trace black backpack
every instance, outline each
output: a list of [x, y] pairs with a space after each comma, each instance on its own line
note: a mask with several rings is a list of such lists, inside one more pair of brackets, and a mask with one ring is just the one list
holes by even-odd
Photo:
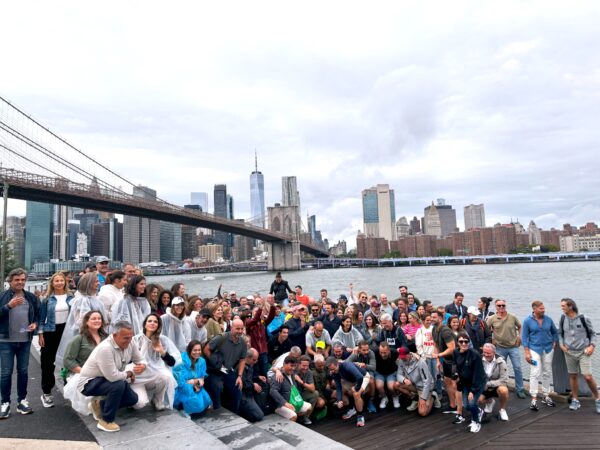
[[[585, 329], [588, 340], [591, 342], [591, 337], [592, 339], [591, 333], [588, 326], [587, 325], [584, 315], [580, 315], [579, 317], [582, 325]], [[564, 313], [561, 317], [559, 327], [561, 336], [564, 340], [564, 328], [565, 316]]]

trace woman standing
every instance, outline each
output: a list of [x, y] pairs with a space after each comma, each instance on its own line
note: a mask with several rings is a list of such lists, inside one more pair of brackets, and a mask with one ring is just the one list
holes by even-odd
[[137, 376], [132, 388], [138, 395], [138, 403], [135, 408], [144, 407], [149, 401], [147, 389], [147, 385], [151, 386], [157, 378], [162, 378], [164, 382], [159, 384], [165, 387], [160, 391], [153, 392], [152, 402], [156, 410], [171, 409], [173, 404], [176, 382], [172, 373], [172, 367], [181, 362], [181, 355], [173, 343], [167, 336], [161, 335], [162, 327], [162, 320], [156, 313], [150, 313], [143, 322], [143, 333], [134, 336], [134, 341], [147, 363], [146, 370]]
[[409, 351], [415, 353], [417, 350], [415, 343], [415, 336], [421, 325], [416, 312], [410, 312], [408, 316], [408, 323], [402, 328], [407, 338]]
[[159, 294], [159, 301], [156, 309], [157, 315], [161, 316], [167, 313], [170, 308], [172, 299], [173, 299], [173, 295], [170, 291], [164, 290]]
[[142, 276], [134, 276], [129, 283], [126, 294], [122, 300], [113, 306], [111, 325], [121, 321], [129, 322], [133, 327], [134, 335], [139, 334], [142, 330], [142, 325], [145, 318], [150, 314], [151, 310], [150, 304], [146, 298], [146, 279]]
[[171, 287], [171, 291], [173, 295], [173, 297], [180, 297], [184, 299], [185, 300], [187, 300], [187, 296], [185, 291], [185, 287], [183, 283], [176, 283]]
[[101, 300], [96, 295], [99, 283], [97, 276], [95, 272], [90, 272], [83, 275], [79, 280], [77, 293], [71, 301], [69, 313], [57, 352], [55, 364], [59, 367], [63, 367], [63, 356], [68, 345], [74, 337], [79, 334], [83, 319], [87, 312], [92, 311], [97, 311], [101, 313], [102, 317], [103, 326], [107, 323], [108, 319], [107, 313]]
[[362, 333], [369, 344], [370, 345], [376, 340], [381, 330], [381, 328], [376, 317], [371, 314], [367, 314], [364, 318], [363, 322], [364, 324], [362, 331]]
[[42, 403], [44, 407], [49, 408], [54, 406], [54, 401], [52, 393], [52, 389], [55, 385], [55, 377], [54, 375], [56, 355], [69, 313], [69, 303], [73, 297], [67, 285], [67, 280], [63, 273], [58, 273], [54, 274], [50, 279], [45, 297], [42, 301], [40, 307], [40, 315], [38, 327], [39, 344], [41, 348], [41, 357], [40, 357], [42, 376], [41, 382], [43, 395], [41, 397]]
[[352, 318], [349, 316], [345, 316], [342, 321], [340, 328], [337, 330], [332, 339], [332, 345], [335, 345], [336, 343], [340, 343], [349, 351], [351, 351], [358, 346], [359, 341], [363, 340], [363, 336], [357, 329], [353, 327], [352, 322]]
[[196, 295], [191, 295], [188, 300], [186, 310], [186, 315], [189, 320], [193, 321], [198, 313], [203, 307], [202, 299]]
[[182, 353], [185, 351], [187, 343], [186, 341], [184, 329], [187, 325], [185, 322], [185, 303], [183, 298], [179, 297], [175, 297], [171, 303], [171, 307], [168, 313], [161, 316], [162, 322], [162, 334], [168, 337], [174, 344], [177, 349]]
[[182, 362], [175, 367], [173, 373], [177, 382], [174, 406], [177, 409], [182, 409], [188, 414], [196, 414], [201, 413], [212, 406], [212, 402], [208, 394], [204, 388], [204, 380], [206, 376], [206, 363], [202, 355], [202, 347], [199, 341], [193, 340], [187, 345], [186, 352], [182, 354]]
[[81, 369], [96, 346], [104, 339], [108, 336], [104, 329], [103, 317], [99, 311], [88, 311], [84, 316], [79, 334], [72, 339], [68, 345], [64, 357], [64, 366], [69, 372], [63, 394], [64, 398], [70, 400], [73, 408], [80, 413], [84, 415], [90, 414], [88, 406], [90, 399], [79, 392], [77, 388]]
[[[461, 331], [458, 337], [458, 350], [454, 351], [453, 356], [456, 367], [456, 372], [455, 377], [458, 377], [457, 388], [458, 392], [462, 392], [462, 403], [466, 409], [470, 411], [472, 421], [469, 426], [472, 433], [476, 433], [480, 431], [481, 427], [481, 416], [478, 404], [478, 400], [485, 388], [486, 380], [486, 374], [484, 369], [481, 355], [475, 350], [470, 348], [470, 340], [467, 332]], [[462, 418], [462, 411], [457, 414], [457, 418]]]
[[207, 339], [210, 340], [216, 335], [224, 333], [223, 316], [223, 309], [221, 305], [217, 301], [213, 301], [207, 305], [207, 308], [211, 314], [211, 315], [206, 325], [207, 333]]
[[490, 306], [490, 305], [493, 300], [491, 297], [482, 297], [478, 300], [479, 318], [484, 322], [486, 322], [488, 317], [495, 314], [493, 312], [489, 310]]
[[145, 296], [149, 303], [152, 311], [156, 311], [157, 305], [158, 307], [159, 294], [162, 289], [158, 284], [149, 283], [146, 287], [146, 294]]
[[107, 275], [105, 285], [100, 287], [100, 290], [98, 296], [102, 302], [108, 315], [108, 320], [110, 320], [112, 306], [120, 301], [124, 297], [123, 290], [127, 283], [126, 275], [123, 271], [117, 270]]

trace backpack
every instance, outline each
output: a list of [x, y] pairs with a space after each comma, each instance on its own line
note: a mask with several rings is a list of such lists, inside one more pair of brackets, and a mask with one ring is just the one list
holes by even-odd
[[[579, 316], [582, 325], [586, 332], [587, 337], [590, 342], [592, 337], [588, 326], [587, 325], [584, 314]], [[564, 340], [564, 326], [565, 316], [564, 313], [561, 317], [559, 327], [561, 336]]]

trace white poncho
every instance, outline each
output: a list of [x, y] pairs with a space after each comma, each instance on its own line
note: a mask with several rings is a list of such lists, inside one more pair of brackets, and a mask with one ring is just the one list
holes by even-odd
[[188, 341], [186, 339], [184, 331], [187, 325], [184, 319], [179, 319], [169, 312], [161, 316], [162, 322], [162, 335], [167, 336], [175, 345], [180, 352], [185, 352]]
[[[138, 334], [134, 337], [134, 341], [147, 363], [146, 370], [136, 377], [136, 383], [145, 384], [152, 381], [157, 374], [164, 374], [168, 379], [167, 388], [165, 394], [164, 404], [167, 408], [172, 409], [174, 400], [174, 394], [177, 383], [172, 374], [172, 368], [166, 365], [160, 355], [153, 347], [151, 340], [143, 334]], [[175, 360], [175, 365], [181, 364], [181, 355], [173, 343], [168, 337], [161, 335], [159, 338], [164, 350], [166, 350]]]
[[111, 323], [111, 332], [114, 331], [113, 328], [116, 323], [120, 321], [125, 321], [130, 323], [133, 327], [134, 336], [143, 332], [143, 322], [147, 316], [151, 313], [151, 306], [145, 297], [139, 297], [135, 298], [127, 294], [124, 298], [112, 306]]

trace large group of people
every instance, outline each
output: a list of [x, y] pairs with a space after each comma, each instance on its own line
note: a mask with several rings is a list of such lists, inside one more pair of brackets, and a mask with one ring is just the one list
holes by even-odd
[[[187, 293], [183, 282], [169, 288], [148, 282], [141, 272], [129, 263], [120, 270], [108, 270], [108, 258], [101, 257], [76, 279], [64, 272], [54, 273], [40, 298], [24, 289], [28, 273], [19, 268], [8, 274], [9, 289], [0, 294], [0, 352], [1, 390], [0, 420], [10, 416], [12, 379], [15, 360], [17, 367], [17, 413], [32, 413], [27, 397], [29, 351], [35, 333], [41, 346], [42, 406], [54, 407], [53, 393], [57, 372], [65, 383], [64, 395], [78, 412], [93, 415], [101, 431], [118, 432], [117, 413], [121, 407], [174, 409], [189, 417], [224, 406], [250, 421], [258, 421], [271, 412], [306, 425], [333, 415], [364, 428], [368, 412], [402, 408], [424, 417], [445, 406], [455, 424], [463, 424], [470, 417], [469, 431], [480, 432], [483, 417], [493, 414], [498, 401], [497, 419], [508, 421], [509, 381], [509, 360], [514, 373], [516, 394], [520, 399], [530, 395], [530, 410], [555, 406], [550, 387], [553, 353], [557, 346], [564, 352], [571, 385], [570, 410], [579, 410], [578, 375], [582, 373], [594, 396], [596, 412], [600, 413], [600, 399], [591, 368], [591, 358], [597, 340], [590, 319], [579, 312], [576, 303], [570, 298], [561, 299], [562, 315], [557, 325], [546, 313], [542, 301], [533, 301], [531, 315], [521, 320], [509, 311], [506, 299], [480, 298], [476, 305], [466, 306], [463, 293], [457, 292], [449, 304], [436, 307], [430, 300], [421, 301], [402, 284], [397, 299], [362, 291], [332, 299], [324, 288], [316, 299], [308, 296], [299, 285], [292, 289], [278, 272], [268, 294], [253, 293], [243, 296], [218, 290], [217, 295], [205, 298]], [[524, 390], [521, 356], [531, 365], [529, 394]]]

